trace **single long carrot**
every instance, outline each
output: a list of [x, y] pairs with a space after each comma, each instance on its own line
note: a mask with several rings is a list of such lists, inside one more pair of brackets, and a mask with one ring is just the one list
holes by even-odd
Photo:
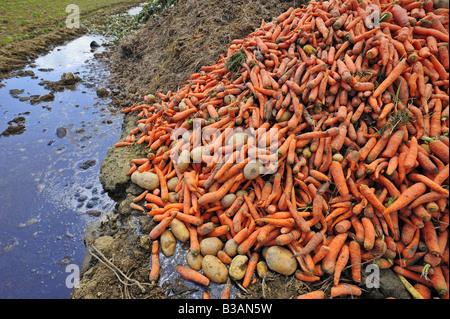
[[341, 296], [351, 295], [352, 296], [359, 296], [362, 294], [362, 290], [358, 286], [349, 284], [340, 284], [333, 286], [331, 289], [331, 297], [334, 298]]
[[151, 282], [155, 282], [158, 280], [160, 273], [160, 267], [161, 269], [159, 254], [159, 242], [155, 240], [152, 244], [151, 259], [151, 269], [149, 275], [149, 281]]
[[177, 265], [174, 270], [184, 278], [191, 281], [198, 283], [205, 286], [209, 286], [210, 280], [205, 276], [199, 272], [191, 268], [181, 265]]
[[334, 284], [335, 286], [339, 284], [341, 274], [344, 268], [347, 264], [349, 260], [350, 255], [349, 250], [349, 246], [345, 244], [342, 247], [337, 259], [335, 267], [334, 276]]
[[152, 240], [154, 240], [158, 238], [166, 229], [174, 219], [176, 217], [177, 213], [178, 212], [171, 212], [169, 216], [166, 217], [160, 222], [151, 230], [149, 235]]
[[325, 299], [325, 293], [321, 290], [316, 290], [314, 291], [313, 291], [299, 295], [298, 297], [297, 295], [297, 299]]
[[259, 255], [258, 252], [253, 252], [250, 257], [248, 264], [247, 262], [247, 267], [243, 278], [242, 285], [245, 289], [246, 288], [249, 286], [257, 264], [259, 259]]
[[406, 69], [407, 65], [406, 59], [402, 59], [394, 68], [391, 72], [386, 78], [375, 90], [372, 95], [375, 99], [376, 98], [382, 94], [388, 87], [390, 85], [402, 74], [405, 69]]
[[382, 212], [384, 216], [385, 215], [390, 214], [403, 208], [404, 208], [413, 201], [417, 198], [424, 194], [427, 188], [425, 184], [418, 182], [408, 188], [388, 207]]
[[334, 272], [336, 264], [336, 260], [337, 258], [341, 248], [344, 244], [348, 236], [347, 233], [342, 233], [344, 234], [339, 234], [335, 236], [328, 246], [330, 250], [329, 251], [322, 261], [322, 267], [323, 271], [329, 274], [331, 274]]

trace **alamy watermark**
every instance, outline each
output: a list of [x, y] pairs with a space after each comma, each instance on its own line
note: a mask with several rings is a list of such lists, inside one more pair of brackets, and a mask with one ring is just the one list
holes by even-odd
[[202, 119], [193, 119], [192, 129], [179, 128], [174, 130], [171, 134], [171, 139], [174, 143], [170, 151], [170, 158], [175, 163], [191, 163], [198, 164], [202, 163], [211, 164], [223, 162], [226, 163], [257, 163], [259, 168], [259, 174], [274, 174], [278, 169], [278, 161], [283, 154], [280, 154], [280, 146], [278, 138], [280, 130], [276, 128], [267, 129], [261, 128], [256, 130], [252, 128], [226, 128], [222, 130], [212, 127], [201, 127]]
[[66, 13], [70, 13], [69, 14], [66, 19], [66, 27], [70, 29], [75, 28], [80, 28], [80, 10], [78, 5], [74, 4], [68, 4], [66, 8]]
[[68, 264], [66, 267], [65, 272], [70, 274], [66, 277], [65, 284], [68, 289], [78, 288], [80, 287], [79, 281], [80, 283], [80, 269], [78, 265], [74, 264]]
[[373, 288], [380, 288], [380, 269], [378, 265], [374, 264], [370, 264], [365, 267], [366, 278], [365, 283], [366, 288], [372, 289]]

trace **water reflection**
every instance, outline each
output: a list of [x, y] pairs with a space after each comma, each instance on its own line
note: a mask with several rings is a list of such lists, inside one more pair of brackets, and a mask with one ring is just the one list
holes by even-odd
[[[85, 36], [54, 49], [48, 54], [37, 59], [34, 64], [27, 67], [19, 76], [3, 81], [0, 90], [0, 133], [12, 126], [24, 125], [24, 129], [19, 135], [3, 134], [0, 138], [0, 220], [0, 298], [67, 298], [72, 291], [65, 286], [65, 265], [72, 263], [81, 265], [85, 252], [82, 238], [86, 225], [100, 218], [84, 212], [91, 210], [106, 212], [115, 204], [103, 190], [98, 178], [100, 164], [105, 156], [109, 146], [116, 142], [121, 132], [122, 115], [109, 111], [109, 98], [98, 98], [96, 88], [105, 86], [109, 75], [106, 67], [94, 54], [104, 52], [102, 46], [91, 53], [90, 41], [101, 43], [107, 40], [99, 36]], [[59, 81], [62, 74], [70, 72], [83, 80], [70, 89], [52, 92], [42, 85], [41, 81]], [[31, 100], [50, 94], [52, 99], [40, 99], [34, 104]]]

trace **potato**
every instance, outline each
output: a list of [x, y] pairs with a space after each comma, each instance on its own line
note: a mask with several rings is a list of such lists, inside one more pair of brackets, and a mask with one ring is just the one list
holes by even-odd
[[176, 246], [176, 240], [173, 234], [170, 230], [166, 230], [161, 234], [160, 239], [161, 250], [166, 257], [172, 256], [174, 254]]
[[237, 197], [241, 196], [248, 195], [248, 192], [245, 190], [240, 190], [236, 192], [236, 195]]
[[157, 149], [156, 154], [160, 154], [164, 153], [169, 150], [168, 146], [164, 145], [161, 146]]
[[343, 154], [337, 153], [333, 155], [332, 158], [334, 161], [341, 162], [345, 159], [344, 158], [342, 155]]
[[193, 148], [190, 155], [193, 162], [194, 163], [201, 163], [202, 161], [202, 155], [205, 154], [206, 154], [203, 146], [199, 146], [194, 148]]
[[225, 96], [224, 98], [224, 102], [227, 106], [228, 105], [236, 101], [236, 97], [233, 95], [229, 94]]
[[268, 271], [268, 267], [266, 262], [261, 260], [257, 263], [256, 270], [259, 277], [262, 278], [266, 275]]
[[177, 193], [173, 192], [169, 192], [169, 202], [172, 203], [177, 203], [178, 201], [178, 197]]
[[287, 121], [292, 118], [292, 113], [289, 111], [287, 109], [279, 119], [278, 122], [283, 122]]
[[236, 198], [236, 195], [234, 194], [226, 194], [221, 200], [221, 205], [225, 207], [226, 208], [230, 207], [232, 205]]
[[190, 164], [190, 152], [186, 149], [182, 151], [178, 158], [177, 162], [177, 166], [179, 170], [181, 173], [185, 172], [188, 168]]
[[238, 133], [234, 133], [229, 139], [228, 138], [227, 145], [236, 145], [240, 143], [246, 143], [246, 142], [248, 138], [248, 134], [246, 133], [240, 132], [236, 132]]
[[177, 176], [172, 178], [167, 181], [167, 185], [169, 192], [174, 192], [179, 180], [179, 178]]
[[298, 265], [296, 260], [291, 251], [285, 248], [278, 246], [272, 246], [267, 249], [265, 256], [266, 261], [268, 268], [272, 270], [281, 274], [289, 276], [294, 273]]
[[217, 255], [217, 252], [222, 249], [224, 245], [222, 241], [219, 238], [215, 237], [207, 237], [209, 238], [204, 238], [200, 243], [200, 250], [202, 255], [204, 256], [209, 255], [213, 255], [213, 256]]
[[182, 100], [178, 105], [179, 110], [182, 111], [186, 110], [187, 108], [187, 107], [186, 103]]
[[250, 162], [244, 167], [243, 174], [244, 172], [244, 177], [248, 180], [256, 179], [260, 174], [261, 168], [261, 164], [256, 162]]
[[225, 244], [224, 249], [225, 253], [231, 257], [232, 257], [236, 256], [237, 252], [238, 244], [235, 240], [231, 238]]
[[141, 187], [148, 190], [153, 190], [159, 187], [160, 183], [159, 179], [157, 175], [157, 174], [149, 172], [143, 172], [135, 171], [131, 176], [131, 181]]
[[241, 280], [244, 276], [247, 268], [248, 258], [246, 255], [236, 255], [232, 260], [229, 267], [229, 276], [237, 280]]
[[207, 255], [203, 257], [202, 264], [202, 269], [205, 276], [209, 278], [212, 282], [220, 284], [226, 282], [228, 278], [228, 268], [220, 260], [220, 259], [212, 255]]
[[189, 267], [197, 271], [201, 270], [202, 269], [202, 265], [203, 257], [201, 254], [195, 254], [191, 252], [193, 251], [189, 251], [186, 255], [186, 260]]
[[190, 237], [189, 231], [185, 224], [181, 221], [175, 218], [170, 224], [170, 229], [175, 237], [180, 241], [184, 243], [188, 241]]
[[140, 131], [140, 132], [144, 132], [145, 128], [145, 123], [139, 123], [137, 126]]

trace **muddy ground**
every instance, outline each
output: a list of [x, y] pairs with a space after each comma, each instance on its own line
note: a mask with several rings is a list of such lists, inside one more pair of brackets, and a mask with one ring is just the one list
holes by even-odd
[[[156, 20], [151, 21], [136, 34], [125, 39], [111, 58], [114, 79], [111, 89], [114, 105], [119, 108], [129, 106], [147, 94], [161, 92], [173, 91], [191, 74], [198, 71], [203, 65], [210, 65], [217, 61], [220, 54], [226, 53], [227, 45], [233, 39], [245, 37], [261, 24], [261, 20], [270, 21], [291, 6], [299, 6], [301, 1], [275, 1], [263, 0], [251, 1], [237, 0], [206, 1], [180, 0], [178, 5]], [[154, 224], [151, 218], [129, 207], [130, 202], [144, 190], [131, 183], [126, 174], [130, 167], [130, 158], [141, 156], [139, 148], [127, 147], [125, 148], [111, 148], [102, 164], [100, 179], [105, 189], [117, 202], [115, 209], [102, 217], [98, 225], [94, 225], [86, 232], [86, 244], [89, 250], [83, 267], [80, 288], [74, 289], [71, 298], [99, 298], [103, 299], [118, 298], [189, 298], [189, 293], [181, 282], [170, 283], [173, 292], [169, 297], [169, 291], [161, 287], [150, 284], [148, 280], [151, 244], [148, 234]], [[275, 299], [290, 299], [310, 290], [323, 289], [328, 297], [332, 282], [331, 278], [313, 285], [301, 282], [292, 276], [288, 277], [272, 273], [263, 280], [260, 278], [245, 291], [241, 290], [236, 297], [256, 299], [264, 298]], [[383, 270], [381, 274], [382, 280], [380, 289], [372, 289], [364, 293], [363, 298], [410, 298], [399, 282], [397, 276], [390, 270]], [[136, 114], [126, 115], [123, 125], [124, 132], [120, 140], [124, 140], [130, 129], [135, 128]], [[344, 272], [343, 277], [347, 276], [349, 272]]]
[[[43, 32], [33, 37], [25, 39], [13, 41], [12, 42], [0, 45], [0, 80], [11, 76], [13, 71], [19, 70], [34, 60], [39, 55], [48, 51], [53, 47], [63, 44], [67, 41], [75, 39], [87, 31], [85, 25], [96, 24], [100, 25], [104, 23], [106, 18], [113, 15], [125, 12], [129, 9], [136, 6], [145, 1], [143, 0], [124, 0], [119, 3], [96, 8], [90, 11], [80, 10], [80, 28], [73, 28], [61, 27], [53, 28], [53, 20], [42, 19], [38, 22], [33, 22], [32, 26], [24, 25], [14, 26], [15, 33], [26, 33], [34, 29], [39, 30], [46, 27], [52, 27], [47, 32]], [[2, 20], [3, 26], [7, 25], [7, 20]], [[2, 36], [6, 35], [6, 31], [0, 33]]]

